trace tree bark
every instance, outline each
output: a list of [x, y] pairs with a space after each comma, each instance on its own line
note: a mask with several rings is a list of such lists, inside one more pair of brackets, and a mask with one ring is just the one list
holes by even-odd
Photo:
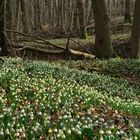
[[[12, 0], [6, 0], [6, 29], [12, 30], [13, 28], [13, 20], [12, 7]], [[7, 35], [8, 39], [11, 41], [13, 39], [13, 35], [14, 34], [10, 33], [8, 34]]]
[[0, 3], [0, 48], [1, 46], [0, 50], [0, 54], [3, 56], [7, 55], [7, 49], [5, 43], [5, 37], [4, 33], [5, 29], [5, 0], [1, 0]]
[[135, 2], [134, 17], [132, 31], [131, 37], [132, 41], [132, 46], [130, 50], [130, 57], [133, 58], [140, 58], [140, 15], [139, 17], [140, 9], [140, 0], [136, 0]]
[[85, 39], [87, 38], [86, 26], [85, 25], [85, 16], [84, 7], [83, 0], [76, 0], [76, 2], [78, 13], [79, 27], [80, 27], [79, 30], [79, 34], [80, 32], [79, 36], [80, 38]]
[[125, 0], [125, 11], [124, 22], [132, 23], [131, 22], [131, 0]]
[[34, 0], [34, 18], [35, 30], [41, 30], [42, 28], [42, 26], [40, 16], [40, 1], [38, 0]]
[[98, 58], [108, 58], [112, 57], [113, 53], [113, 50], [111, 42], [110, 31], [110, 24], [109, 15], [107, 13], [107, 9], [105, 0], [92, 0], [93, 10], [94, 17], [95, 23], [95, 36], [96, 36], [95, 40], [96, 54]]
[[22, 21], [23, 31], [24, 33], [28, 33], [29, 31], [29, 25], [28, 22], [29, 24], [28, 20], [29, 22], [28, 18], [27, 7], [26, 1], [24, 0], [20, 0], [21, 7], [22, 17]]

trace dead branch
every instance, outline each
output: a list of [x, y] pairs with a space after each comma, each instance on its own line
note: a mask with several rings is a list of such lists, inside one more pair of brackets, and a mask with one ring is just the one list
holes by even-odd
[[62, 54], [66, 51], [64, 50], [50, 50], [38, 48], [33, 47], [29, 46], [25, 46], [27, 47], [17, 48], [19, 49], [15, 48], [16, 51], [21, 51], [25, 50], [36, 51], [41, 53], [45, 53], [51, 55], [58, 54]]
[[[13, 44], [12, 45], [15, 51], [21, 51], [25, 50], [34, 51], [42, 53], [45, 53], [50, 55], [65, 54], [66, 54], [66, 50], [61, 50], [63, 49], [59, 50], [50, 50], [39, 48], [29, 46], [25, 46]], [[95, 57], [95, 56], [90, 54], [78, 51], [76, 51], [72, 49], [68, 49], [67, 53], [74, 55], [83, 57], [87, 59], [94, 59]]]
[[[24, 46], [20, 45], [12, 44], [14, 50], [17, 51], [21, 51], [25, 50], [34, 51], [42, 53], [45, 53], [50, 55], [65, 54], [66, 52], [66, 48], [64, 51], [63, 49], [59, 50], [50, 50], [39, 48], [28, 46]], [[94, 59], [95, 57], [95, 56], [90, 54], [78, 51], [76, 51], [72, 49], [69, 48], [67, 51], [67, 53], [77, 56], [78, 56], [88, 59]]]
[[86, 53], [78, 51], [72, 50], [74, 49], [69, 49], [69, 51], [71, 54], [81, 56], [87, 59], [95, 59], [95, 55], [93, 55]]
[[72, 39], [70, 39], [71, 41], [78, 45], [86, 51], [88, 52], [86, 53], [92, 54], [89, 50], [84, 47], [84, 46], [77, 42]]
[[113, 28], [131, 28], [132, 26], [132, 24], [125, 24], [121, 23], [123, 24], [119, 24], [115, 25], [117, 24], [112, 24], [111, 26], [111, 30]]
[[59, 48], [61, 50], [50, 50], [39, 48], [37, 48], [29, 46], [21, 46], [12, 44], [12, 46], [18, 46], [21, 48], [13, 48], [17, 51], [29, 50], [34, 51], [35, 51], [48, 54], [63, 54], [67, 52], [74, 55], [81, 56], [88, 59], [94, 59], [95, 57], [95, 56], [90, 54], [78, 51], [76, 51], [72, 49], [68, 48], [69, 46], [70, 35], [68, 38], [67, 42], [66, 47], [62, 47], [49, 42], [50, 41], [45, 41], [47, 40], [40, 38], [42, 37], [37, 36], [24, 33], [16, 31], [8, 30], [5, 31], [10, 32], [16, 33], [20, 35], [22, 35], [28, 37], [34, 38], [42, 41], [49, 45], [51, 45], [55, 47], [55, 48]]
[[39, 44], [46, 45], [46, 43], [41, 41], [33, 40], [23, 39], [19, 39], [21, 40], [12, 40], [18, 43], [19, 41], [19, 43], [22, 42], [35, 43]]
[[27, 34], [22, 32], [10, 30], [6, 30], [6, 32], [12, 32], [16, 34], [22, 35], [22, 36], [34, 38], [42, 41], [49, 45], [51, 45], [57, 48], [64, 49], [65, 49], [65, 48], [54, 44], [38, 36]]

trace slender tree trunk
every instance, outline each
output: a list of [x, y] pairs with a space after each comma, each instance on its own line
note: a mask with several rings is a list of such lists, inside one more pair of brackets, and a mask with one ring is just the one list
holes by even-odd
[[55, 2], [57, 1], [53, 0], [52, 3], [53, 1], [52, 6], [52, 18], [51, 22], [52, 30], [52, 34], [54, 37], [55, 31], [55, 15], [56, 3]]
[[96, 37], [95, 42], [96, 50], [96, 54], [98, 58], [108, 58], [112, 57], [113, 54], [113, 50], [111, 42], [110, 31], [110, 24], [109, 17], [107, 13], [107, 9], [105, 0], [92, 0], [93, 7], [93, 11], [95, 23], [95, 33]]
[[132, 41], [132, 46], [130, 50], [130, 57], [133, 58], [140, 58], [140, 14], [139, 16], [140, 10], [140, 0], [136, 0], [135, 2], [134, 17], [132, 31], [132, 36], [131, 34], [132, 38], [131, 37]]
[[69, 30], [73, 35], [73, 27], [74, 23], [73, 25], [74, 21], [74, 19], [75, 9], [74, 11], [75, 7], [74, 4], [75, 6], [75, 0], [72, 0], [69, 7], [69, 13], [67, 18], [69, 19], [67, 19], [69, 23], [68, 24], [68, 30], [69, 28], [68, 32]]
[[39, 0], [34, 0], [34, 20], [35, 26], [35, 30], [41, 30], [42, 28], [40, 16], [40, 4]]
[[87, 17], [86, 25], [87, 23], [88, 25], [93, 18], [93, 11], [91, 3], [88, 4], [90, 5]]
[[83, 0], [76, 0], [76, 2], [78, 13], [79, 27], [80, 27], [79, 31], [80, 29], [79, 33], [80, 31], [79, 37], [80, 35], [80, 38], [86, 39], [87, 37], [87, 35], [85, 23], [85, 16], [84, 7]]
[[7, 55], [7, 49], [5, 43], [5, 37], [4, 33], [5, 29], [5, 0], [1, 0], [0, 3], [0, 52], [2, 56], [3, 56]]
[[[19, 31], [20, 17], [20, 12], [21, 14], [20, 9], [20, 1], [18, 0], [16, 0], [16, 7], [15, 14], [16, 12], [15, 17], [16, 20], [14, 22], [14, 28], [17, 30], [15, 31]], [[14, 35], [14, 39], [15, 37], [17, 35]]]
[[26, 1], [24, 0], [20, 0], [21, 7], [22, 19], [23, 32], [28, 33], [29, 31], [29, 25], [28, 22], [29, 24], [28, 20], [27, 7]]
[[[12, 30], [13, 28], [13, 20], [12, 7], [12, 0], [6, 0], [6, 13], [5, 11], [6, 15], [6, 29]], [[13, 34], [12, 33], [8, 33], [7, 36], [9, 40], [12, 40], [13, 38]]]
[[132, 23], [131, 22], [131, 0], [125, 0], [125, 11], [124, 22]]
[[75, 7], [73, 13], [74, 11], [73, 16], [73, 20], [72, 25], [73, 23], [72, 28], [72, 32], [74, 36], [77, 35], [78, 31], [78, 14], [76, 9], [76, 5], [74, 1], [74, 5]]

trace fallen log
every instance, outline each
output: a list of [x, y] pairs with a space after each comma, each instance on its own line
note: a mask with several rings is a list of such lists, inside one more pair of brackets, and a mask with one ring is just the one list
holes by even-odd
[[53, 55], [58, 54], [64, 54], [68, 53], [74, 55], [86, 58], [87, 59], [94, 59], [95, 57], [94, 55], [87, 53], [86, 53], [79, 51], [74, 50], [69, 48], [69, 43], [71, 35], [69, 35], [67, 42], [66, 47], [59, 46], [50, 42], [45, 40], [38, 36], [27, 34], [21, 32], [9, 30], [5, 30], [8, 32], [11, 32], [22, 35], [23, 36], [24, 36], [37, 39], [41, 41], [42, 41], [48, 45], [50, 45], [58, 49], [56, 50], [51, 50], [39, 48], [30, 46], [25, 46], [19, 45], [19, 48], [18, 45], [14, 44], [10, 45], [14, 48], [15, 51], [20, 51], [27, 50], [34, 51], [42, 53], [45, 53], [50, 55], [55, 54]]
[[16, 51], [20, 51], [27, 50], [34, 51], [42, 53], [45, 53], [50, 55], [55, 54], [62, 54], [66, 51], [64, 50], [50, 50], [39, 48], [28, 46], [25, 47], [16, 49], [17, 48], [13, 49]]
[[[50, 50], [39, 48], [28, 46], [24, 46], [26, 47], [18, 48], [14, 48], [15, 51], [21, 51], [26, 50], [40, 52], [41, 53], [45, 53], [51, 55], [64, 54], [68, 53], [66, 54], [70, 54], [82, 57], [88, 59], [94, 59], [95, 57], [95, 56], [90, 54], [78, 51], [71, 49], [65, 50], [67, 49], [55, 50]], [[17, 44], [16, 46], [18, 46]]]
[[74, 49], [69, 49], [69, 51], [71, 54], [81, 56], [87, 59], [95, 59], [95, 55], [90, 54], [78, 51], [72, 50]]

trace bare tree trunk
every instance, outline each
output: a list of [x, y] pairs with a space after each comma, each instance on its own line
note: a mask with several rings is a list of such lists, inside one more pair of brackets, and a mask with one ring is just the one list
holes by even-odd
[[52, 19], [51, 23], [52, 27], [52, 33], [54, 37], [55, 31], [54, 32], [55, 28], [54, 30], [55, 27], [55, 7], [56, 5], [55, 0], [53, 0], [52, 7]]
[[92, 0], [93, 7], [93, 11], [95, 22], [95, 33], [96, 37], [95, 41], [96, 49], [96, 53], [98, 58], [108, 58], [112, 57], [113, 53], [113, 50], [111, 42], [110, 31], [110, 26], [109, 17], [107, 13], [106, 3], [105, 0]]
[[75, 3], [74, 1], [74, 7], [75, 5], [73, 16], [73, 20], [72, 31], [73, 35], [77, 35], [78, 29], [78, 17]]
[[4, 33], [5, 29], [5, 0], [1, 0], [0, 3], [0, 48], [1, 46], [0, 50], [0, 54], [3, 56], [7, 55], [7, 49], [5, 43], [5, 37]]
[[22, 19], [23, 32], [28, 33], [29, 31], [29, 25], [28, 22], [29, 24], [28, 20], [27, 7], [26, 1], [24, 0], [20, 0], [21, 7]]
[[39, 30], [42, 29], [41, 21], [40, 16], [40, 5], [39, 0], [34, 0], [34, 20], [35, 26], [35, 30]]
[[[20, 1], [18, 0], [16, 0], [16, 4], [15, 17], [16, 20], [14, 22], [14, 27], [16, 30], [17, 32], [19, 30], [20, 18], [20, 12], [21, 14], [20, 9]], [[14, 37], [15, 39], [16, 34]]]
[[80, 31], [79, 37], [80, 35], [80, 38], [86, 39], [87, 37], [87, 35], [85, 23], [85, 16], [84, 7], [83, 0], [76, 0], [76, 2], [78, 13], [79, 27], [80, 27], [79, 31], [80, 29], [79, 33]]
[[133, 25], [132, 30], [132, 36], [131, 34], [132, 38], [132, 46], [130, 50], [130, 57], [133, 58], [140, 58], [140, 15], [139, 17], [140, 9], [140, 0], [136, 0], [135, 2], [134, 17]]
[[124, 22], [132, 23], [131, 22], [131, 0], [125, 0], [125, 11]]
[[[12, 30], [13, 28], [13, 20], [12, 7], [12, 0], [6, 0], [6, 13], [5, 11], [6, 15], [6, 29]], [[13, 33], [8, 33], [7, 36], [9, 40], [12, 40], [13, 38]]]

